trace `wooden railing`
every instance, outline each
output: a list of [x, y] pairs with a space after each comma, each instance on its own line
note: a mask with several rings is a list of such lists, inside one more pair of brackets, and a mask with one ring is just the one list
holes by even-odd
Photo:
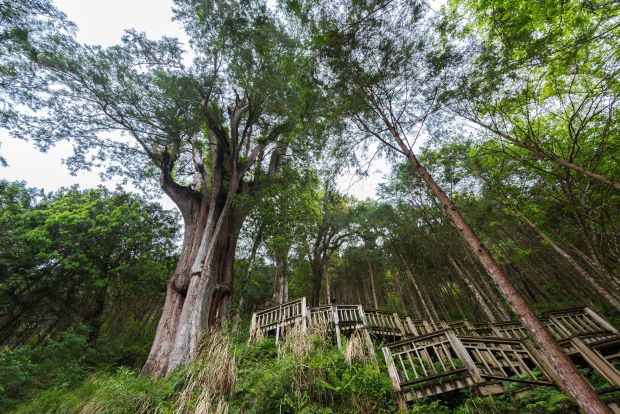
[[464, 379], [463, 386], [475, 384], [473, 380], [467, 376], [468, 371], [462, 360], [467, 356], [455, 346], [455, 334], [451, 331], [440, 331], [410, 339], [399, 341], [388, 345], [383, 348], [384, 355], [393, 384], [400, 390], [406, 391], [429, 386], [432, 380], [434, 384], [446, 382], [460, 374], [460, 379]]
[[528, 337], [527, 331], [520, 322], [516, 321], [512, 321], [508, 322], [504, 322], [491, 325], [496, 328], [497, 332], [501, 335], [509, 338], [520, 339], [524, 339]]
[[414, 319], [410, 317], [405, 318], [406, 325], [405, 323], [406, 328], [405, 329], [407, 334], [413, 336], [417, 336], [427, 334], [432, 332], [432, 328], [428, 322], [424, 320], [420, 319]]
[[[476, 385], [482, 387], [489, 381], [498, 380], [520, 382], [542, 385], [551, 385], [544, 368], [533, 354], [534, 350], [522, 340], [498, 337], [458, 336], [451, 328], [426, 335], [389, 344], [382, 349], [392, 382], [396, 390], [401, 391], [407, 401]], [[501, 391], [501, 387], [495, 387], [493, 392]]]
[[452, 322], [447, 324], [448, 328], [453, 330], [457, 335], [467, 335], [471, 333], [474, 329], [472, 325], [469, 321], [464, 320], [462, 321]]
[[385, 336], [404, 337], [406, 333], [404, 325], [397, 313], [392, 313], [371, 309], [364, 310], [366, 321], [366, 327], [372, 334]]
[[[366, 328], [371, 335], [394, 338], [415, 337], [450, 328], [458, 335], [485, 336], [499, 336], [516, 339], [528, 339], [528, 332], [519, 321], [512, 321], [497, 323], [473, 324], [466, 320], [448, 323], [444, 321], [431, 322], [409, 317], [401, 317], [397, 314], [373, 309], [365, 309], [360, 305], [328, 305], [307, 309], [304, 298], [257, 312], [253, 315], [251, 331], [254, 338], [258, 332], [264, 335], [277, 335], [281, 333], [279, 328], [298, 323], [306, 324], [308, 319], [316, 322], [320, 320], [328, 326], [330, 331], [337, 331], [340, 335], [362, 328]], [[591, 344], [614, 338], [620, 335], [617, 330], [604, 319], [590, 309], [586, 307], [550, 312], [539, 318], [549, 332], [559, 341], [579, 335], [586, 343]]]
[[557, 339], [565, 339], [574, 336], [586, 335], [592, 338], [599, 336], [606, 338], [612, 335], [618, 335], [618, 331], [603, 318], [589, 308], [577, 308], [551, 312], [547, 314], [549, 321], [557, 326], [554, 332]]
[[481, 376], [486, 379], [509, 380], [519, 382], [550, 384], [543, 369], [522, 340], [496, 337], [460, 336], [458, 338], [474, 362]]
[[305, 298], [303, 298], [253, 313], [250, 330], [251, 340], [263, 335], [275, 334], [277, 340], [283, 333], [283, 329], [297, 323], [302, 324], [305, 329], [307, 321], [307, 308]]
[[[276, 337], [276, 342], [291, 326], [298, 324], [305, 330], [309, 323], [323, 323], [341, 350], [341, 336], [349, 336], [354, 332], [359, 332], [365, 340], [369, 356], [374, 357], [373, 337], [384, 339], [404, 338], [384, 346], [383, 351], [393, 385], [399, 396], [399, 403], [472, 386], [476, 386], [481, 394], [502, 392], [501, 380], [543, 385], [560, 382], [555, 376], [553, 368], [537, 349], [529, 342], [527, 330], [517, 321], [494, 323], [472, 323], [466, 320], [448, 323], [444, 321], [431, 322], [373, 309], [365, 309], [360, 305], [329, 305], [312, 308], [307, 307], [305, 297], [301, 299], [253, 313], [250, 340], [267, 335]], [[540, 320], [546, 328], [559, 342], [564, 351], [572, 357], [580, 356], [613, 387], [620, 387], [620, 374], [614, 366], [620, 359], [620, 336], [617, 330], [603, 318], [588, 308], [578, 308], [546, 313]]]

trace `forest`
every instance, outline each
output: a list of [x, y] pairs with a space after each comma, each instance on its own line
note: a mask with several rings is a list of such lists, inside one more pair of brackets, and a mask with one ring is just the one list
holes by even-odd
[[[52, 191], [2, 177], [13, 157], [0, 145], [0, 413], [93, 414], [408, 413], [425, 414], [560, 413], [620, 414], [620, 2], [609, 0], [174, 0], [170, 18], [181, 25], [189, 42], [172, 37], [153, 38], [129, 26], [116, 46], [89, 44], [77, 40], [78, 27], [53, 0], [0, 0], [0, 132], [0, 139], [21, 139], [45, 153], [62, 144], [72, 149], [62, 161], [72, 174], [101, 170], [101, 185], [90, 188], [68, 186]], [[338, 183], [353, 170], [353, 180], [368, 177], [375, 165], [387, 165], [375, 196], [356, 198]], [[22, 162], [42, 176], [47, 173], [25, 157]], [[105, 184], [114, 177], [123, 181], [114, 190]], [[175, 209], [162, 207], [161, 198], [171, 201]]]

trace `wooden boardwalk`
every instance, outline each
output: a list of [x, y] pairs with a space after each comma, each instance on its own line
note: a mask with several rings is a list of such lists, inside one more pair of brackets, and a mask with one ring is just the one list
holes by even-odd
[[[366, 340], [370, 352], [374, 355], [374, 344], [390, 342], [381, 349], [401, 408], [421, 398], [435, 396], [465, 388], [473, 387], [482, 395], [504, 392], [502, 382], [508, 381], [534, 385], [554, 385], [560, 383], [552, 366], [531, 342], [524, 327], [517, 321], [494, 323], [473, 323], [467, 320], [450, 322], [445, 321], [431, 322], [380, 310], [365, 308], [361, 305], [329, 305], [312, 308], [307, 307], [305, 298], [253, 313], [250, 340], [272, 335], [280, 342], [287, 330], [296, 325], [306, 329], [313, 324], [323, 324], [341, 349], [341, 336], [349, 337], [355, 332], [361, 333]], [[585, 307], [550, 312], [539, 316], [545, 327], [558, 341], [566, 353], [578, 364], [587, 365], [604, 378], [609, 385], [603, 392], [620, 391], [620, 374], [613, 364], [620, 364], [620, 335], [617, 329], [591, 309]]]

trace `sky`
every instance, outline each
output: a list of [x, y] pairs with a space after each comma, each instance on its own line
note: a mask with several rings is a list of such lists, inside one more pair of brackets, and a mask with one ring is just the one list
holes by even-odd
[[[172, 21], [172, 0], [54, 0], [55, 5], [78, 25], [77, 40], [83, 43], [107, 46], [118, 44], [125, 29], [131, 28], [146, 32], [150, 38], [160, 38], [165, 35], [179, 38], [183, 43], [187, 43], [187, 37], [178, 22]], [[43, 153], [39, 152], [32, 144], [9, 137], [7, 133], [0, 129], [0, 152], [8, 163], [9, 167], [0, 167], [0, 179], [25, 181], [29, 186], [43, 189], [47, 192], [77, 184], [82, 188], [90, 188], [103, 184], [113, 190], [122, 178], [102, 181], [99, 176], [99, 171], [80, 172], [77, 176], [71, 176], [62, 160], [71, 153], [70, 143], [64, 142]], [[356, 177], [352, 170], [341, 175], [338, 180], [339, 190], [360, 199], [374, 198], [377, 187], [390, 168], [384, 160], [377, 160], [371, 164], [367, 178]], [[167, 208], [173, 208], [173, 203], [163, 195], [160, 202]]]

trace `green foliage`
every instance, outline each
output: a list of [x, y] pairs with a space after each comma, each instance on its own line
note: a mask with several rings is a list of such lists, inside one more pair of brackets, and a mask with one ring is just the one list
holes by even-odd
[[[110, 371], [94, 366], [102, 357], [94, 350], [89, 348], [84, 335], [77, 333], [67, 333], [44, 346], [4, 349], [0, 355], [0, 380], [4, 387], [0, 396], [0, 410], [11, 410], [17, 414], [125, 414], [139, 412], [154, 414], [170, 414], [178, 412], [181, 397], [186, 397], [183, 391], [192, 379], [191, 373], [200, 366], [219, 363], [208, 359], [202, 359], [162, 380], [140, 375], [135, 371], [125, 367]], [[226, 400], [231, 413], [290, 413], [317, 414], [398, 413], [393, 390], [384, 366], [367, 363], [347, 364], [342, 353], [326, 338], [313, 335], [302, 338], [309, 343], [309, 352], [303, 354], [295, 353], [292, 347], [282, 346], [279, 351], [272, 337], [251, 344], [233, 338], [237, 380], [233, 394]], [[506, 383], [507, 394], [491, 397], [476, 397], [465, 391], [449, 400], [424, 400], [410, 407], [411, 414], [487, 414], [504, 413], [567, 414], [574, 411], [567, 398], [555, 388], [539, 387], [524, 390], [522, 383]]]
[[41, 346], [27, 345], [11, 349], [7, 348], [0, 349], [0, 409], [7, 409], [13, 407], [17, 399], [22, 398], [33, 390], [62, 385], [68, 387], [77, 385], [84, 379], [88, 372], [87, 363], [94, 364], [98, 357], [88, 345], [86, 336], [77, 332], [68, 332], [59, 335]]
[[444, 405], [442, 401], [436, 400], [426, 404], [416, 404], [409, 410], [410, 414], [450, 414], [451, 412], [450, 408]]
[[[176, 259], [175, 244], [178, 219], [174, 213], [163, 210], [159, 205], [122, 191], [112, 192], [101, 188], [83, 191], [73, 188], [44, 196], [19, 184], [0, 181], [0, 199], [5, 201], [0, 209], [0, 238], [7, 247], [0, 252], [0, 343], [20, 344], [48, 330], [61, 331], [77, 323], [85, 323], [90, 329], [91, 341], [96, 341], [101, 330], [106, 330], [105, 309], [112, 304], [139, 318], [159, 301], [153, 293], [162, 291]], [[126, 317], [125, 322], [131, 326], [132, 321]], [[115, 338], [122, 337], [117, 329]]]
[[178, 374], [169, 379], [156, 379], [146, 376], [142, 376], [135, 372], [125, 368], [119, 368], [115, 374], [99, 374], [91, 376], [78, 387], [72, 389], [64, 385], [48, 389], [36, 395], [33, 399], [16, 410], [16, 414], [81, 414], [85, 413], [94, 414], [132, 414], [139, 412], [154, 414], [171, 414], [177, 411], [173, 398], [179, 378]]
[[239, 383], [231, 405], [240, 411], [251, 413], [268, 413], [272, 412], [293, 413], [357, 413], [361, 412], [388, 413], [396, 412], [391, 384], [386, 375], [371, 365], [355, 364], [350, 366], [344, 361], [344, 356], [331, 345], [316, 338], [310, 340], [313, 344], [313, 350], [306, 356], [297, 356], [289, 352], [282, 352], [278, 355], [268, 350], [273, 346], [273, 341], [268, 340], [242, 347], [239, 354]]

